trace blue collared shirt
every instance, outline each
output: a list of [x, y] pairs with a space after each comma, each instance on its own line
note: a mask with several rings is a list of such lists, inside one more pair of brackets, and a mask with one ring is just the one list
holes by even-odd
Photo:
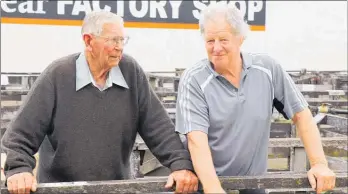
[[103, 91], [112, 86], [113, 83], [122, 87], [129, 89], [128, 85], [127, 84], [119, 67], [120, 66], [116, 66], [111, 69], [109, 73], [108, 77], [104, 86], [104, 88], [100, 88], [96, 83], [92, 75], [87, 62], [84, 52], [81, 52], [81, 53], [76, 61], [76, 91], [80, 90], [82, 88], [87, 85], [91, 83], [101, 91]]

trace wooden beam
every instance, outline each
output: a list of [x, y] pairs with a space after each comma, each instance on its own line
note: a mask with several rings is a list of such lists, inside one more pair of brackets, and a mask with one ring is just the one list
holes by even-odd
[[348, 135], [348, 118], [343, 117], [335, 115], [330, 115], [329, 113], [326, 117], [326, 124], [336, 127], [330, 131], [332, 131], [343, 135]]
[[[54, 183], [48, 183], [38, 184], [38, 190], [34, 193], [40, 194], [51, 193], [49, 194], [60, 193], [139, 193], [170, 192], [174, 190], [166, 190], [164, 187], [168, 177], [154, 177], [152, 178], [144, 178], [132, 180], [103, 181], [87, 182], [76, 182]], [[230, 190], [249, 189], [282, 189], [286, 188], [299, 189], [301, 188], [306, 189], [311, 188], [306, 173], [282, 172], [284, 173], [268, 173], [263, 176], [259, 176], [219, 177], [223, 187], [226, 191]], [[336, 172], [336, 188], [343, 188], [348, 186], [348, 181], [347, 172]], [[9, 194], [8, 190], [5, 187], [0, 189], [2, 194]]]
[[[325, 95], [329, 95], [331, 94], [330, 91], [326, 90], [316, 90], [312, 91], [302, 91], [300, 92], [304, 95], [313, 96]], [[342, 93], [347, 93], [347, 90], [336, 90], [338, 91], [342, 91]]]
[[30, 91], [26, 89], [20, 89], [16, 90], [18, 89], [13, 90], [5, 89], [6, 90], [1, 90], [1, 95], [4, 96], [11, 96], [24, 95], [28, 95], [26, 94]]
[[347, 100], [329, 100], [331, 99], [327, 100], [318, 98], [309, 98], [311, 99], [306, 99], [306, 100], [310, 106], [319, 106], [323, 104], [323, 103], [327, 103], [332, 105], [333, 106], [337, 106], [339, 107], [344, 106], [348, 106], [348, 104]]
[[[302, 140], [301, 142], [300, 138], [271, 138], [269, 142], [269, 147], [303, 147]], [[343, 147], [347, 147], [348, 140], [347, 137], [326, 137], [321, 139], [323, 147], [335, 147], [339, 148]]]
[[[304, 147], [300, 138], [270, 138], [269, 143], [269, 148], [276, 147], [290, 148], [295, 147]], [[326, 137], [321, 139], [323, 147], [335, 147], [339, 148], [346, 149], [348, 144], [348, 140], [347, 137]], [[134, 149], [141, 150], [146, 150], [148, 149], [145, 143], [143, 142], [141, 142], [137, 144]]]
[[[302, 91], [300, 92], [304, 95], [314, 96], [325, 95], [330, 95], [330, 92], [328, 91], [318, 91], [314, 90], [316, 91]], [[177, 92], [173, 91], [155, 91], [156, 93], [159, 97], [170, 96], [175, 96], [175, 97], [177, 96]], [[348, 91], [344, 90], [339, 90], [343, 92], [341, 93], [347, 93]], [[314, 98], [309, 98], [312, 99]], [[318, 99], [320, 99], [319, 97]]]

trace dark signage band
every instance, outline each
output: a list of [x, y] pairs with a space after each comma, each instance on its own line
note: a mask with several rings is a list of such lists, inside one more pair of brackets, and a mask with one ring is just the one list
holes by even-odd
[[[86, 13], [93, 10], [105, 10], [117, 13], [123, 17], [125, 21], [125, 25], [129, 27], [168, 28], [186, 28], [197, 29], [200, 11], [208, 5], [218, 1], [206, 0], [185, 1], [181, 0], [163, 0], [157, 1], [151, 0], [133, 1], [95, 1], [89, 0], [59, 1], [55, 0], [27, 1], [12, 1], [1, 1], [1, 23], [8, 23], [37, 24], [66, 25], [81, 25], [82, 20]], [[238, 8], [244, 13], [246, 19], [252, 30], [265, 30], [266, 1], [226, 1], [230, 3], [235, 3]]]

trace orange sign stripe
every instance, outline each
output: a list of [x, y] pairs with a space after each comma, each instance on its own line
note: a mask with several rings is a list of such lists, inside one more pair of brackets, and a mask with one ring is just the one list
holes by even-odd
[[[1, 23], [14, 24], [27, 24], [48, 25], [55, 25], [76, 26], [81, 26], [82, 24], [82, 20], [68, 20], [52, 19], [48, 19], [26, 18], [10, 18], [2, 17], [1, 19]], [[156, 28], [177, 29], [199, 29], [198, 24], [173, 23], [165, 23], [143, 22], [125, 22], [125, 27], [134, 28]], [[251, 25], [250, 27], [252, 31], [265, 31], [265, 26], [263, 26]]]

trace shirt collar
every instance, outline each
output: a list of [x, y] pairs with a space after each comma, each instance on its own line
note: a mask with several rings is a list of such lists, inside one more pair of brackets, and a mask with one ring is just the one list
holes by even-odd
[[252, 64], [252, 57], [249, 53], [243, 52], [241, 52], [241, 55], [243, 63], [243, 69], [246, 70], [250, 68]]
[[[94, 81], [89, 68], [84, 52], [81, 52], [79, 56], [76, 61], [76, 91], [80, 90], [80, 89]], [[108, 85], [112, 86], [112, 82], [113, 83], [122, 87], [129, 89], [129, 88], [125, 80], [121, 71], [120, 67], [117, 65], [111, 69], [108, 77], [106, 81], [106, 85]], [[111, 84], [110, 82], [111, 79]]]

